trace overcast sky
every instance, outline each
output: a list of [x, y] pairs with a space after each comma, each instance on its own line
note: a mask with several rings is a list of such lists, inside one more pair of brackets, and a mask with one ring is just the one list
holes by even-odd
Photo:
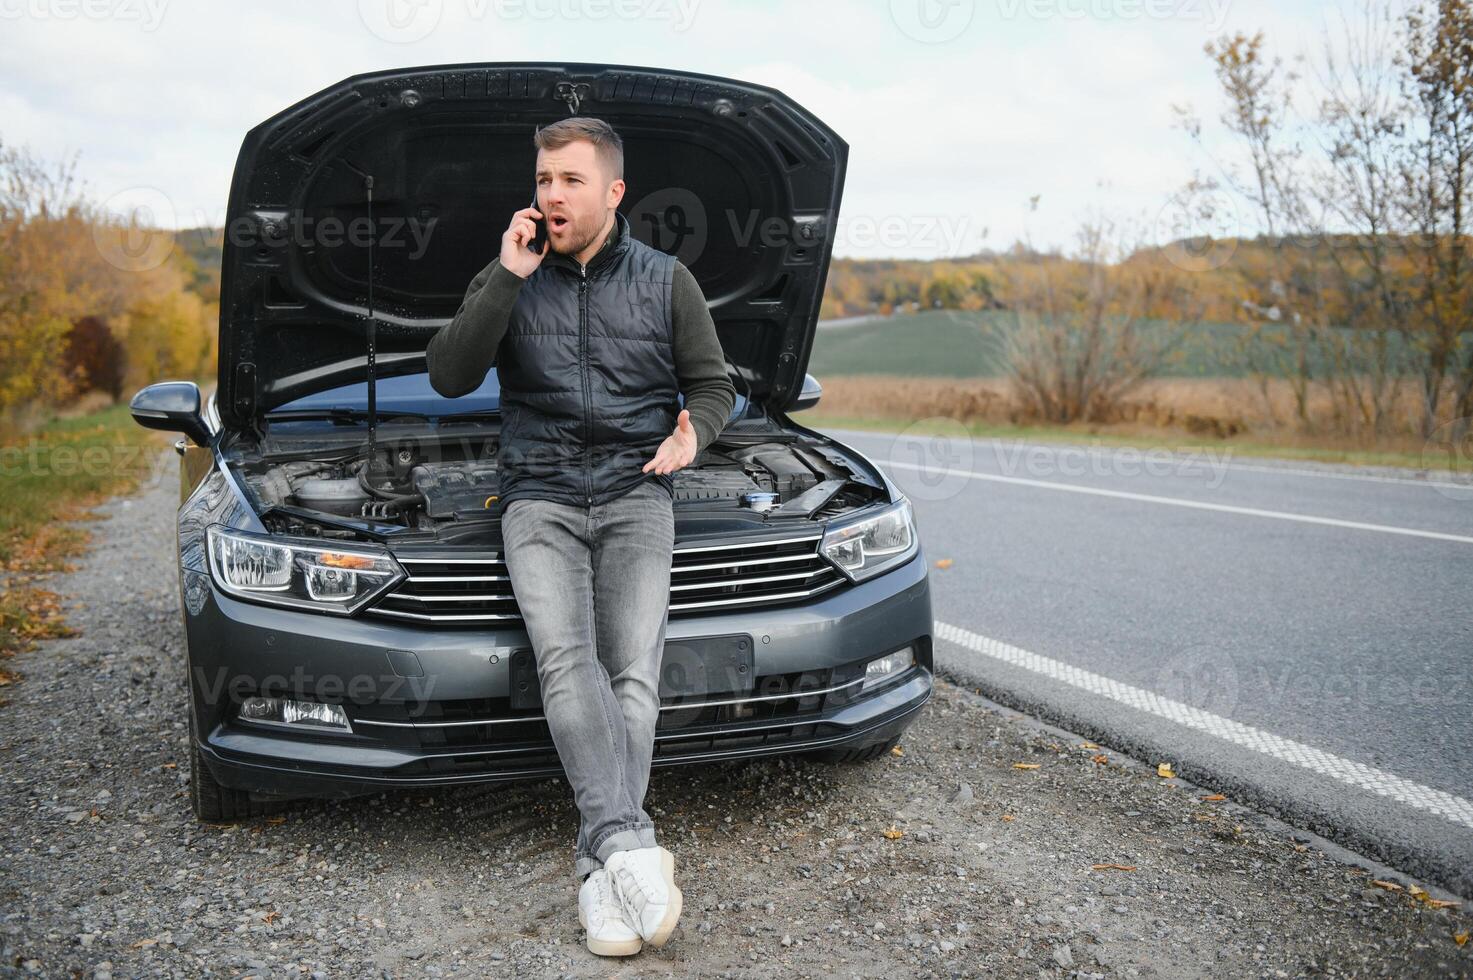
[[256, 123], [312, 92], [357, 72], [422, 64], [509, 60], [586, 61], [669, 67], [733, 77], [779, 88], [830, 124], [852, 147], [835, 253], [852, 257], [941, 257], [1006, 246], [1025, 236], [1036, 246], [1069, 245], [1081, 215], [1095, 208], [1160, 229], [1176, 225], [1168, 196], [1197, 169], [1211, 164], [1173, 124], [1172, 103], [1189, 103], [1214, 123], [1220, 106], [1203, 43], [1228, 31], [1264, 29], [1285, 54], [1318, 48], [1320, 33], [1340, 17], [1334, 4], [1253, 0], [694, 0], [327, 0], [0, 0], [0, 139], [54, 158], [80, 151], [78, 168], [94, 197], [118, 203], [152, 202], [162, 221], [180, 227], [221, 223], [232, 168], [243, 134]]

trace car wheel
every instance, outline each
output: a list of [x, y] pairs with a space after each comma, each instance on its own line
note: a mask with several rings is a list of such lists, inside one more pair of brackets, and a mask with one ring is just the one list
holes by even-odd
[[838, 763], [852, 763], [872, 761], [883, 757], [899, 744], [901, 738], [897, 736], [886, 742], [855, 748], [843, 748], [816, 750], [809, 755], [818, 761]]
[[216, 781], [198, 749], [192, 712], [189, 723], [191, 786], [190, 792], [193, 811], [197, 819], [204, 822], [229, 822], [276, 813], [285, 808], [285, 801], [252, 799], [248, 792], [223, 786]]

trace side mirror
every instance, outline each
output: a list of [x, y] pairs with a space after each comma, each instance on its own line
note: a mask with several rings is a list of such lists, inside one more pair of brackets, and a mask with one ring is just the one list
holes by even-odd
[[201, 413], [201, 392], [194, 382], [170, 381], [153, 384], [139, 391], [130, 402], [130, 411], [135, 422], [144, 427], [159, 430], [181, 432], [197, 445], [208, 446], [212, 435]]
[[810, 374], [805, 373], [803, 384], [798, 397], [787, 411], [794, 412], [815, 407], [818, 403], [823, 389], [817, 379]]

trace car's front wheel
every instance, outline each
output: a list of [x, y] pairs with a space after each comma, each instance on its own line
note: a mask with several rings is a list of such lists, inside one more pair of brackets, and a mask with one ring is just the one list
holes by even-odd
[[191, 785], [190, 793], [193, 811], [198, 820], [206, 822], [229, 822], [276, 813], [285, 808], [285, 801], [252, 799], [248, 792], [223, 786], [216, 781], [199, 751], [192, 711], [189, 726]]

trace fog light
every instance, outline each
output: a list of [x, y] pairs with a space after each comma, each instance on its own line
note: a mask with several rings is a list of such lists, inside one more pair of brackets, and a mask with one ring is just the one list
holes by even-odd
[[331, 730], [351, 733], [352, 729], [342, 706], [272, 697], [250, 697], [243, 702], [239, 714], [240, 720], [253, 723], [293, 728], [299, 730]]
[[860, 689], [863, 691], [880, 685], [912, 666], [915, 662], [912, 648], [908, 646], [870, 661], [866, 665], [865, 675]]

